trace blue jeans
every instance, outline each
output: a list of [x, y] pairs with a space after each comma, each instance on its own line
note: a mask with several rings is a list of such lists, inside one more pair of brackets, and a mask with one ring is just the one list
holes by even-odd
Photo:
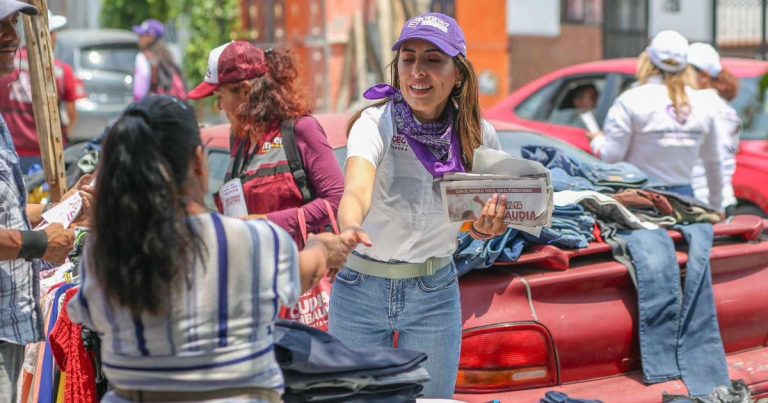
[[694, 194], [693, 187], [690, 185], [661, 185], [659, 186], [655, 186], [648, 188], [651, 190], [660, 190], [669, 192], [684, 196], [691, 197], [691, 198], [695, 197]]
[[426, 353], [427, 359], [424, 365], [432, 379], [425, 386], [423, 393], [426, 398], [452, 398], [454, 391], [460, 353], [462, 324], [460, 299], [456, 266], [452, 263], [431, 276], [406, 279], [388, 279], [363, 274], [346, 267], [338, 274], [334, 284], [330, 302], [330, 333], [350, 348], [360, 349], [370, 346], [392, 346], [395, 331], [399, 332], [398, 347]]
[[717, 387], [730, 384], [724, 350], [718, 324], [711, 277], [710, 256], [713, 239], [713, 228], [709, 223], [674, 227], [682, 232], [689, 245], [689, 260], [687, 264], [684, 288], [680, 290], [680, 275], [673, 242], [665, 230], [640, 230], [620, 234], [626, 241], [636, 272], [637, 285], [640, 349], [645, 383], [655, 383], [682, 378], [692, 396], [707, 396]]

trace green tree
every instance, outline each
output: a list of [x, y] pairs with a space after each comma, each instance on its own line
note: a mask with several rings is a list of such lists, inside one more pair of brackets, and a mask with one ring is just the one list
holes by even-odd
[[162, 21], [166, 21], [170, 18], [169, 11], [175, 1], [171, 0], [102, 0], [102, 6], [100, 20], [101, 26], [107, 28], [130, 29], [134, 25], [138, 24], [149, 18], [153, 18]]
[[240, 8], [238, 0], [102, 0], [102, 7], [101, 22], [103, 27], [127, 29], [149, 18], [153, 18], [165, 23], [173, 20], [177, 21], [183, 21], [183, 25], [188, 28], [191, 40], [184, 51], [184, 62], [183, 69], [188, 83], [192, 86], [202, 81], [207, 70], [207, 60], [209, 51], [230, 40], [237, 38], [240, 24], [239, 17]]
[[192, 39], [185, 50], [185, 72], [189, 83], [198, 83], [202, 81], [207, 70], [207, 64], [208, 54], [211, 50], [228, 41], [238, 37], [240, 9], [238, 0], [182, 0], [173, 2], [178, 9], [171, 9], [171, 15], [183, 15], [188, 18], [190, 33]]

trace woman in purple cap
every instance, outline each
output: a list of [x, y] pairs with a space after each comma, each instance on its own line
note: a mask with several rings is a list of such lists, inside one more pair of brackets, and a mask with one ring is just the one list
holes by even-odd
[[[342, 235], [364, 243], [348, 259], [345, 268], [336, 275], [330, 306], [330, 332], [351, 347], [390, 346], [397, 331], [399, 347], [424, 352], [428, 355], [426, 367], [433, 379], [425, 386], [424, 395], [430, 398], [447, 398], [453, 395], [459, 360], [462, 324], [457, 271], [452, 258], [461, 224], [450, 222], [443, 212], [439, 182], [446, 173], [471, 171], [474, 150], [481, 145], [499, 149], [499, 142], [493, 127], [481, 118], [476, 75], [467, 57], [464, 34], [454, 19], [443, 14], [429, 13], [408, 20], [393, 48], [396, 54], [391, 64], [391, 85], [378, 85], [365, 92], [365, 98], [381, 100], [356, 114], [350, 122], [344, 196], [338, 209]], [[471, 235], [476, 239], [489, 239], [504, 232], [503, 216], [506, 210], [506, 199], [495, 196], [485, 203], [482, 216], [472, 222]]]
[[133, 27], [133, 32], [139, 36], [139, 44], [140, 52], [136, 55], [133, 85], [134, 102], [139, 100], [150, 94], [167, 95], [183, 100], [187, 100], [186, 87], [181, 70], [174, 60], [163, 39], [165, 34], [165, 27], [159, 20], [149, 19], [140, 24]]

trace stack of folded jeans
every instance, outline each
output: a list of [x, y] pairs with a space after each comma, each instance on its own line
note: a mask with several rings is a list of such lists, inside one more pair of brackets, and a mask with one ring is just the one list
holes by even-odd
[[275, 344], [275, 356], [283, 372], [285, 380], [285, 392], [283, 396], [284, 402], [327, 402], [331, 401], [362, 402], [412, 401], [419, 396], [424, 384], [430, 380], [428, 373], [421, 365], [428, 357], [423, 353], [402, 349], [379, 347], [370, 347], [362, 351], [352, 350], [327, 333], [296, 322], [279, 320], [275, 324], [274, 334]]
[[538, 237], [509, 228], [504, 235], [487, 241], [474, 240], [467, 234], [460, 234], [459, 239], [459, 245], [454, 257], [460, 275], [477, 268], [487, 268], [498, 262], [513, 262], [518, 260], [526, 244], [539, 244], [552, 245], [565, 248], [587, 248], [588, 243], [595, 240], [594, 236], [595, 218], [576, 203], [571, 205], [555, 206], [553, 211], [552, 226], [543, 228]]
[[638, 168], [631, 164], [624, 162], [610, 164], [601, 162], [589, 163], [584, 163], [566, 155], [563, 151], [555, 147], [535, 145], [527, 145], [520, 148], [523, 158], [539, 162], [551, 170], [554, 191], [571, 190], [588, 190], [609, 193], [629, 188], [641, 188], [649, 184], [649, 177]]

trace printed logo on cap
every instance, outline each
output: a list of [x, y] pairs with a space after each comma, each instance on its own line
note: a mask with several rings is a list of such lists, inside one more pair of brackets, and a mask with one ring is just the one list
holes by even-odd
[[449, 23], [435, 16], [428, 15], [426, 16], [415, 17], [408, 25], [409, 28], [415, 28], [419, 25], [431, 26], [440, 30], [445, 33], [448, 33]]

